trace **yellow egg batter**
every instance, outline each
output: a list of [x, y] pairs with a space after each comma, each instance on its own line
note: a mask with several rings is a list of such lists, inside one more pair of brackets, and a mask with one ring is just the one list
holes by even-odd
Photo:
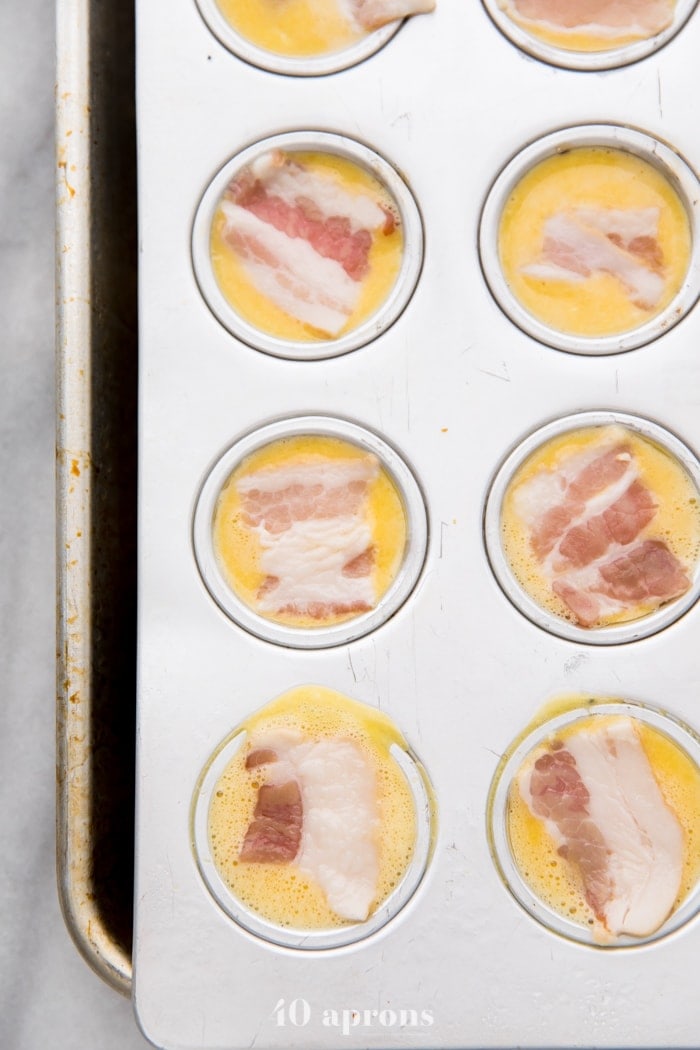
[[[550, 440], [534, 452], [515, 473], [505, 493], [501, 513], [501, 524], [503, 548], [514, 574], [525, 591], [544, 609], [563, 619], [574, 620], [570, 610], [551, 589], [551, 581], [542, 573], [542, 565], [530, 546], [530, 530], [514, 508], [518, 489], [542, 471], [556, 471], [563, 461], [595, 444], [606, 445], [612, 440], [620, 440], [628, 444], [639, 469], [639, 479], [655, 498], [658, 504], [655, 516], [639, 533], [637, 540], [654, 539], [662, 540], [692, 578], [700, 553], [700, 494], [683, 466], [661, 446], [630, 429], [616, 425], [584, 428], [568, 432]], [[640, 604], [602, 619], [600, 626], [635, 620], [653, 611], [658, 605]]]
[[[246, 524], [242, 516], [242, 500], [236, 486], [240, 480], [262, 468], [358, 459], [369, 455], [366, 451], [348, 441], [326, 435], [300, 435], [274, 441], [246, 457], [233, 472], [222, 489], [213, 520], [213, 543], [222, 570], [231, 588], [245, 604], [269, 619], [295, 627], [318, 627], [351, 619], [355, 614], [329, 615], [321, 620], [286, 612], [272, 615], [258, 610], [258, 593], [266, 576], [260, 566], [261, 544], [258, 532]], [[407, 542], [406, 514], [400, 493], [386, 470], [380, 468], [375, 478], [368, 483], [368, 517], [374, 550], [374, 561], [371, 577], [377, 601], [386, 593], [401, 566]]]
[[237, 32], [258, 47], [276, 54], [292, 57], [305, 57], [329, 54], [345, 49], [365, 37], [367, 32], [347, 18], [337, 0], [218, 0], [218, 5], [223, 15]]
[[209, 837], [212, 856], [221, 878], [242, 903], [272, 923], [302, 930], [317, 930], [349, 925], [330, 909], [321, 887], [301, 873], [295, 864], [247, 863], [239, 860], [240, 851], [255, 808], [258, 787], [265, 777], [260, 768], [244, 769], [250, 741], [259, 730], [294, 729], [314, 740], [334, 737], [352, 741], [361, 748], [375, 772], [380, 830], [376, 839], [379, 850], [379, 874], [378, 889], [372, 912], [389, 896], [401, 880], [412, 857], [416, 836], [416, 814], [412, 792], [402, 770], [389, 752], [393, 744], [407, 751], [408, 745], [392, 721], [385, 714], [321, 686], [305, 686], [289, 691], [244, 721], [239, 728], [247, 737], [216, 783], [209, 810]]
[[[512, 854], [523, 878], [535, 895], [561, 916], [594, 931], [598, 939], [605, 941], [606, 937], [584, 896], [582, 881], [576, 868], [559, 855], [557, 843], [547, 833], [544, 822], [533, 815], [523, 799], [515, 777], [509, 789], [507, 812], [507, 830]], [[681, 886], [674, 907], [675, 911], [693, 890], [700, 878], [700, 769], [679, 745], [659, 730], [634, 717], [632, 708], [630, 714], [664, 799], [675, 815], [683, 830], [685, 845]], [[555, 701], [545, 707], [517, 740], [511, 750], [528, 734], [538, 726], [559, 714], [587, 703], [592, 711], [596, 703], [579, 696]], [[582, 718], [559, 730], [543, 744], [555, 739], [564, 742], [576, 733], [611, 722], [625, 716], [584, 714]], [[540, 745], [524, 761], [529, 766], [536, 760], [541, 749]]]
[[[607, 336], [619, 334], [641, 326], [666, 308], [683, 284], [690, 260], [691, 236], [687, 212], [675, 189], [657, 168], [633, 154], [613, 148], [576, 148], [550, 157], [534, 166], [518, 183], [506, 203], [500, 220], [498, 250], [503, 274], [513, 294], [534, 317], [551, 328], [568, 334], [584, 336]], [[538, 262], [543, 250], [545, 221], [556, 214], [578, 208], [631, 209], [659, 208], [658, 241], [662, 257], [663, 294], [654, 307], [646, 309], [635, 304], [619, 279], [610, 273], [594, 272], [581, 282], [547, 279], [523, 272], [525, 268]]]
[[[255, 287], [247, 275], [242, 262], [223, 236], [225, 221], [223, 213], [219, 208], [212, 224], [210, 248], [212, 265], [217, 282], [226, 299], [241, 317], [261, 331], [281, 339], [297, 342], [316, 342], [328, 339], [328, 335], [289, 315]], [[397, 224], [391, 233], [385, 234], [379, 230], [373, 231], [368, 261], [370, 269], [363, 279], [359, 302], [344, 327], [335, 338], [339, 338], [358, 327], [382, 306], [392, 289], [400, 270], [403, 252], [403, 236], [401, 224]], [[313, 173], [337, 181], [345, 191], [356, 196], [363, 195], [396, 213], [397, 208], [392, 198], [378, 179], [356, 163], [335, 154], [298, 151], [293, 158]]]

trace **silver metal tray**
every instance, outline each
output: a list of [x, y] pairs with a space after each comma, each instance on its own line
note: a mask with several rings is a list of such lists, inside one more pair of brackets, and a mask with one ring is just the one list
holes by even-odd
[[[697, 920], [653, 944], [610, 952], [572, 943], [538, 926], [509, 895], [490, 856], [486, 825], [487, 797], [500, 757], [546, 701], [565, 693], [637, 700], [697, 727], [698, 605], [660, 633], [625, 645], [596, 646], [557, 637], [532, 623], [506, 599], [491, 571], [482, 540], [486, 496], [500, 464], [527, 436], [554, 419], [582, 412], [620, 412], [657, 422], [696, 452], [700, 446], [698, 309], [642, 347], [599, 355], [561, 352], [537, 341], [501, 311], [483, 278], [478, 251], [480, 222], [489, 191], [512, 157], [547, 135], [569, 127], [568, 146], [585, 139], [584, 125], [633, 127], [671, 146], [695, 169], [700, 162], [695, 122], [689, 115], [700, 21], [693, 17], [666, 47], [635, 64], [603, 72], [574, 72], [535, 61], [502, 36], [481, 4], [439, 0], [435, 13], [411, 20], [371, 59], [329, 77], [284, 77], [249, 66], [222, 48], [186, 2], [171, 13], [164, 47], [162, 12], [144, 0], [138, 13], [139, 125], [141, 428], [135, 1001], [140, 1024], [155, 1044], [170, 1047], [314, 1047], [692, 1046], [700, 1023], [692, 962], [700, 947]], [[304, 682], [331, 688], [391, 715], [419, 757], [434, 787], [440, 826], [429, 870], [409, 904], [377, 934], [343, 948], [301, 952], [253, 937], [219, 908], [199, 876], [189, 820], [202, 768], [247, 714]], [[425, 496], [430, 532], [424, 570], [409, 599], [392, 618], [365, 636], [320, 651], [274, 645], [234, 625], [206, 591], [197, 570], [191, 535], [198, 494], [224, 451], [276, 419], [329, 414], [380, 435], [409, 465]], [[423, 267], [414, 295], [396, 322], [367, 345], [333, 359], [290, 361], [258, 351], [220, 324], [201, 295], [190, 253], [198, 205], [228, 160], [272, 135], [320, 131], [359, 141], [395, 166], [418, 204], [426, 236]], [[332, 1024], [335, 1015], [358, 1018], [345, 1032]]]
[[90, 0], [58, 0], [57, 141], [57, 698], [57, 821], [59, 894], [67, 925], [81, 953], [104, 979], [125, 994], [130, 992], [133, 897], [133, 779], [135, 738], [136, 418], [137, 358], [136, 311], [136, 229], [133, 6], [128, 3], [95, 3]]

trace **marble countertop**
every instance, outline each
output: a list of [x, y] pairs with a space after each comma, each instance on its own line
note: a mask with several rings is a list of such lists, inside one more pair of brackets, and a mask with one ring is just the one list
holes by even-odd
[[148, 1046], [133, 1017], [130, 1003], [96, 977], [75, 950], [60, 913], [55, 877], [54, 686], [54, 205], [54, 0], [7, 1], [0, 5], [0, 120], [6, 144], [0, 156], [0, 198], [4, 204], [0, 241], [0, 314], [3, 324], [3, 374], [0, 425], [4, 489], [1, 504], [0, 552], [2, 559], [2, 645], [0, 655], [4, 693], [2, 708], [2, 804], [3, 877], [0, 883], [3, 934], [0, 940], [0, 1045], [7, 1050], [126, 1050]]

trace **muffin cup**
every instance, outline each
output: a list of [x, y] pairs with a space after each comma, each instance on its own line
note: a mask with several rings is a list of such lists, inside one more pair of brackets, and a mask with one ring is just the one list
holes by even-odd
[[292, 56], [275, 53], [257, 45], [239, 32], [226, 18], [215, 0], [196, 0], [201, 15], [210, 30], [223, 46], [239, 58], [265, 71], [293, 76], [319, 76], [337, 72], [360, 63], [382, 48], [400, 29], [403, 19], [391, 22], [368, 34], [346, 48], [322, 54], [306, 56]]
[[592, 699], [585, 705], [577, 706], [538, 725], [515, 740], [503, 757], [491, 785], [487, 807], [487, 836], [494, 865], [507, 890], [531, 917], [551, 932], [572, 941], [602, 949], [628, 948], [651, 943], [677, 930], [695, 916], [700, 908], [700, 880], [660, 927], [648, 936], [638, 937], [623, 935], [603, 941], [592, 929], [567, 918], [539, 897], [524, 878], [515, 859], [509, 834], [507, 813], [510, 787], [527, 756], [539, 745], [559, 731], [591, 717], [627, 716], [660, 732], [677, 745], [696, 765], [700, 767], [700, 739], [692, 729], [669, 714], [635, 701], [612, 699]]
[[[192, 231], [192, 257], [195, 276], [202, 296], [214, 315], [229, 332], [248, 345], [273, 356], [298, 360], [317, 360], [343, 355], [372, 341], [393, 324], [404, 310], [413, 293], [421, 271], [423, 258], [423, 228], [417, 205], [406, 183], [391, 165], [368, 147], [341, 135], [317, 131], [298, 131], [273, 136], [248, 147], [227, 162], [210, 183], [197, 208]], [[389, 193], [399, 213], [404, 237], [401, 265], [393, 286], [379, 308], [356, 327], [338, 337], [306, 342], [284, 339], [261, 330], [239, 314], [222, 292], [213, 269], [210, 246], [212, 224], [223, 194], [231, 180], [241, 169], [275, 148], [288, 153], [311, 151], [334, 155], [352, 162], [376, 178]]]
[[[322, 416], [311, 416], [277, 421], [252, 432], [236, 442], [216, 463], [206, 478], [198, 497], [193, 524], [194, 552], [202, 580], [213, 599], [230, 619], [257, 637], [292, 648], [306, 649], [323, 648], [344, 644], [370, 633], [391, 617], [409, 597], [421, 573], [428, 543], [428, 521], [422, 493], [412, 472], [397, 452], [375, 434], [351, 422]], [[406, 520], [406, 547], [402, 562], [391, 584], [372, 609], [340, 623], [315, 627], [300, 627], [281, 624], [260, 615], [235, 594], [224, 576], [214, 546], [212, 528], [219, 495], [231, 474], [245, 457], [271, 443], [284, 438], [307, 435], [338, 438], [375, 455], [395, 486], [401, 499]]]
[[431, 790], [425, 771], [414, 755], [397, 744], [391, 744], [390, 753], [406, 780], [414, 801], [416, 822], [416, 837], [412, 857], [398, 885], [365, 921], [347, 923], [341, 926], [317, 930], [307, 930], [274, 924], [242, 903], [220, 875], [212, 856], [208, 830], [209, 810], [214, 790], [225, 768], [245, 742], [248, 733], [237, 729], [222, 742], [204, 767], [195, 789], [191, 811], [191, 829], [192, 845], [200, 874], [208, 890], [223, 911], [245, 931], [276, 946], [309, 951], [344, 947], [364, 940], [379, 931], [401, 911], [416, 891], [427, 869], [433, 849], [434, 833], [434, 809]]
[[498, 0], [482, 0], [490, 17], [505, 37], [527, 54], [548, 64], [566, 69], [582, 71], [600, 71], [628, 65], [638, 61], [652, 54], [664, 46], [680, 31], [692, 14], [697, 4], [697, 0], [678, 0], [672, 24], [656, 35], [603, 50], [593, 51], [570, 50], [541, 39], [513, 20], [502, 8]]
[[487, 555], [492, 570], [504, 593], [520, 612], [535, 624], [554, 635], [579, 644], [610, 645], [625, 643], [648, 637], [673, 623], [694, 605], [700, 594], [700, 559], [695, 565], [690, 588], [683, 595], [645, 616], [623, 623], [595, 628], [584, 628], [547, 611], [528, 594], [515, 575], [503, 547], [501, 517], [504, 498], [514, 475], [530, 456], [552, 439], [576, 430], [618, 424], [635, 432], [662, 447], [682, 466], [700, 493], [700, 463], [691, 450], [676, 437], [657, 424], [635, 416], [613, 411], [600, 411], [576, 414], [548, 423], [531, 434], [508, 455], [495, 476], [487, 496], [484, 519], [484, 536]]
[[[694, 305], [700, 294], [700, 264], [697, 241], [700, 224], [700, 184], [692, 168], [673, 149], [642, 131], [610, 124], [596, 124], [560, 129], [528, 145], [506, 164], [491, 187], [482, 210], [479, 233], [479, 249], [482, 271], [493, 297], [510, 320], [527, 334], [544, 344], [566, 352], [584, 355], [607, 355], [625, 352], [652, 342], [679, 322]], [[559, 331], [540, 320], [523, 305], [510, 288], [501, 266], [498, 247], [501, 218], [508, 199], [523, 178], [540, 163], [551, 157], [577, 149], [597, 147], [611, 149], [634, 155], [658, 170], [676, 192], [686, 212], [690, 228], [691, 244], [689, 263], [683, 284], [669, 304], [646, 323], [618, 334], [599, 336], [585, 336]]]

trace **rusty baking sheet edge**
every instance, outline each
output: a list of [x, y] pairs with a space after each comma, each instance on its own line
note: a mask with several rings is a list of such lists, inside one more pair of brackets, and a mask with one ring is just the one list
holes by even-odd
[[68, 929], [85, 959], [104, 980], [126, 995], [131, 991], [131, 936], [133, 880], [133, 769], [135, 692], [136, 280], [135, 144], [133, 110], [133, 6], [97, 5], [89, 0], [57, 0], [57, 242], [57, 471], [57, 853], [59, 897]]

